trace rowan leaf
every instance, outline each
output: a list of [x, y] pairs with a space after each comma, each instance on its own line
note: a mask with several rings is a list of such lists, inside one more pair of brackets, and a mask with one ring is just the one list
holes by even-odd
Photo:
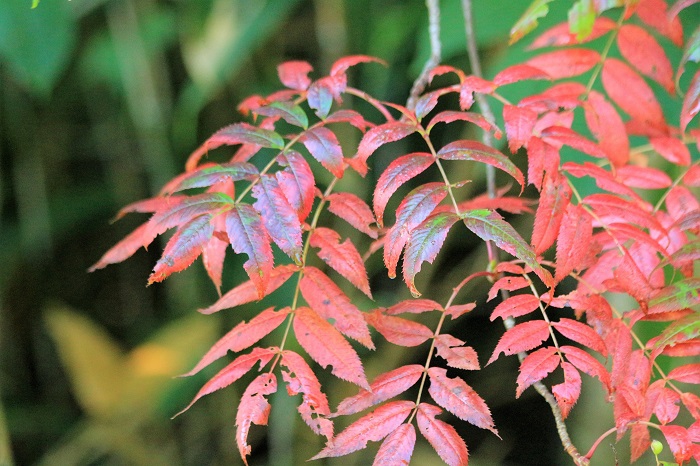
[[219, 130], [211, 136], [197, 149], [189, 156], [188, 166], [193, 164], [189, 161], [194, 161], [198, 160], [209, 151], [224, 145], [249, 144], [262, 147], [278, 149], [282, 149], [285, 144], [283, 138], [274, 131], [267, 129], [256, 127], [246, 123], [236, 123], [223, 128]]
[[202, 249], [212, 236], [214, 229], [211, 223], [211, 215], [207, 214], [195, 218], [179, 228], [177, 232], [172, 236], [166, 245], [162, 256], [156, 264], [148, 280], [149, 285], [163, 280], [173, 273], [183, 270], [193, 263], [202, 252]]
[[651, 445], [651, 439], [648, 426], [641, 424], [634, 424], [631, 426], [630, 441], [630, 463], [634, 462], [638, 459], [645, 453], [648, 451]]
[[480, 368], [476, 351], [472, 347], [464, 346], [465, 342], [460, 340], [449, 334], [440, 334], [435, 337], [435, 346], [438, 356], [446, 360], [448, 366], [468, 370], [479, 370]]
[[452, 426], [442, 421], [434, 418], [443, 411], [436, 406], [425, 403], [419, 403], [416, 418], [419, 429], [421, 433], [429, 442], [444, 462], [450, 466], [466, 466], [468, 463], [468, 452], [467, 447], [464, 441]]
[[308, 216], [312, 208], [315, 194], [315, 180], [311, 169], [303, 156], [297, 152], [291, 150], [283, 154], [278, 155], [276, 161], [286, 168], [275, 173], [276, 180], [283, 192], [290, 205], [296, 210], [300, 222], [303, 222]]
[[677, 165], [686, 166], [690, 165], [691, 161], [690, 153], [686, 145], [680, 140], [674, 137], [656, 137], [650, 138], [649, 142], [657, 153], [667, 160]]
[[640, 207], [639, 203], [632, 202], [618, 196], [607, 194], [591, 194], [581, 201], [590, 206], [598, 217], [603, 221], [607, 223], [613, 223], [617, 222], [637, 224], [642, 227], [656, 229], [663, 231], [663, 227], [660, 224], [657, 219], [644, 209]]
[[389, 315], [394, 315], [404, 313], [409, 313], [416, 314], [438, 310], [442, 310], [442, 306], [433, 300], [425, 299], [408, 299], [410, 300], [405, 300], [393, 305], [384, 311], [384, 314]]
[[343, 243], [340, 243], [340, 236], [333, 230], [322, 227], [318, 227], [312, 233], [309, 240], [310, 245], [319, 249], [318, 256], [332, 268], [349, 281], [371, 299], [372, 298], [366, 269], [359, 253], [350, 239], [346, 239]]
[[688, 431], [685, 427], [677, 425], [662, 425], [658, 427], [662, 431], [676, 462], [679, 464], [683, 464], [693, 458], [695, 448], [689, 436]]
[[592, 349], [600, 353], [604, 356], [608, 355], [604, 340], [590, 326], [574, 320], [566, 318], [561, 318], [556, 322], [552, 322], [552, 326], [564, 336], [584, 346]]
[[555, 241], [559, 234], [560, 228], [567, 208], [570, 203], [572, 192], [565, 177], [556, 172], [546, 174], [544, 180], [540, 197], [540, 201], [536, 212], [531, 242], [536, 254], [541, 254], [548, 249]]
[[608, 160], [616, 167], [625, 168], [629, 158], [629, 140], [624, 123], [616, 109], [607, 101], [603, 95], [595, 91], [591, 91], [583, 105], [587, 125], [590, 131], [597, 140], [600, 148], [606, 155]]
[[388, 436], [386, 438], [380, 447], [374, 459], [373, 466], [409, 464], [414, 449], [416, 438], [415, 427], [410, 423], [401, 425]]
[[484, 144], [477, 141], [465, 140], [460, 140], [451, 143], [445, 146], [437, 153], [438, 157], [444, 160], [471, 160], [487, 164], [493, 166], [510, 174], [523, 188], [525, 183], [522, 172], [516, 167], [510, 159], [498, 151]]
[[534, 0], [512, 28], [511, 27], [510, 34], [509, 45], [511, 45], [519, 40], [537, 27], [539, 18], [546, 16], [549, 12], [549, 8], [548, 4], [553, 0]]
[[520, 397], [524, 390], [533, 384], [542, 380], [559, 366], [560, 359], [555, 346], [541, 348], [527, 355], [523, 360], [520, 366], [517, 381], [516, 398]]
[[390, 198], [401, 185], [424, 171], [435, 162], [434, 157], [428, 153], [418, 152], [405, 155], [393, 160], [381, 175], [377, 181], [374, 193], [373, 202], [374, 212], [376, 216], [378, 225], [382, 228], [385, 207]]
[[581, 378], [577, 369], [570, 362], [562, 362], [561, 366], [563, 370], [565, 379], [563, 383], [552, 386], [552, 393], [555, 397], [562, 413], [562, 416], [565, 420], [571, 410], [579, 398], [581, 390]]
[[599, 158], [606, 158], [606, 153], [595, 143], [587, 139], [569, 128], [562, 126], [549, 126], [541, 131], [541, 136], [544, 141], [556, 146], [563, 144], [571, 147], [586, 154]]
[[253, 113], [269, 117], [276, 117], [281, 118], [291, 125], [297, 126], [305, 129], [308, 128], [308, 117], [302, 108], [298, 105], [288, 101], [275, 101], [267, 105], [261, 106], [255, 109]]
[[513, 291], [521, 289], [529, 286], [530, 282], [525, 278], [521, 276], [505, 276], [498, 279], [492, 286], [489, 291], [487, 301], [489, 301], [495, 298], [500, 291], [504, 290], [509, 291]]
[[504, 105], [503, 112], [503, 116], [508, 143], [509, 150], [514, 154], [522, 147], [526, 145], [532, 135], [533, 129], [537, 119], [537, 113], [529, 109], [510, 105]]
[[343, 57], [335, 61], [331, 67], [330, 74], [333, 76], [344, 75], [346, 70], [350, 67], [362, 63], [378, 63], [386, 66], [386, 62], [383, 60], [375, 57], [364, 55], [352, 55]]
[[328, 76], [320, 79], [312, 83], [309, 87], [307, 93], [307, 102], [310, 108], [313, 109], [319, 118], [323, 119], [327, 117], [332, 106], [334, 98], [339, 98], [340, 92], [344, 91], [346, 84], [346, 79], [340, 79], [340, 82], [332, 76]]
[[664, 387], [658, 397], [654, 406], [654, 413], [661, 424], [667, 424], [674, 421], [680, 412], [680, 404], [681, 400], [679, 395], [674, 390]]
[[404, 257], [403, 268], [403, 273], [404, 279], [412, 295], [415, 297], [421, 296], [414, 284], [415, 275], [421, 270], [422, 263], [425, 261], [432, 263], [440, 250], [449, 230], [460, 218], [456, 213], [446, 212], [429, 217], [415, 229], [411, 232]]
[[428, 369], [428, 374], [430, 381], [429, 393], [434, 400], [442, 407], [461, 419], [483, 429], [489, 430], [498, 436], [489, 408], [481, 397], [467, 384], [460, 377], [452, 378], [447, 377], [447, 372], [445, 368], [432, 367]]
[[369, 390], [369, 385], [366, 379], [360, 358], [352, 347], [334, 327], [310, 308], [300, 307], [295, 312], [293, 323], [294, 332], [300, 345], [323, 369], [332, 364], [332, 375], [355, 384]]
[[343, 431], [328, 442], [325, 448], [310, 460], [323, 458], [343, 456], [366, 447], [368, 441], [380, 441], [399, 427], [406, 419], [415, 406], [413, 401], [394, 401], [381, 406], [354, 422]]
[[581, 206], [570, 204], [566, 207], [557, 238], [556, 255], [555, 284], [560, 282], [581, 263], [589, 252], [589, 248], [592, 238], [592, 220], [590, 216]]
[[645, 125], [658, 131], [665, 132], [667, 126], [663, 112], [652, 90], [640, 76], [628, 66], [622, 62], [613, 58], [607, 58], [604, 64], [601, 76], [603, 86], [609, 97], [632, 118], [641, 122]]
[[[689, 123], [700, 111], [700, 69], [694, 76], [688, 89], [684, 97], [680, 116], [681, 130], [685, 132]], [[700, 32], [698, 32], [698, 41], [700, 44]]]
[[329, 203], [329, 211], [347, 222], [356, 229], [375, 239], [378, 237], [377, 232], [369, 226], [375, 222], [372, 212], [365, 202], [357, 196], [351, 193], [334, 193], [329, 195], [326, 199]]
[[189, 376], [194, 375], [213, 362], [226, 355], [228, 351], [239, 352], [251, 346], [273, 331], [284, 321], [290, 310], [288, 307], [283, 309], [276, 313], [273, 306], [263, 311], [253, 318], [247, 323], [242, 321], [227, 333], [212, 346], [192, 370], [182, 376]]
[[394, 278], [396, 274], [396, 268], [401, 253], [409, 239], [411, 234], [433, 211], [447, 195], [447, 189], [444, 183], [432, 182], [421, 186], [411, 191], [404, 199], [397, 208], [395, 225], [389, 229], [386, 235], [387, 240], [384, 249], [384, 260], [390, 278]]
[[[260, 371], [272, 358], [276, 352], [277, 348], [260, 348], [256, 347], [248, 354], [239, 356], [232, 362], [222, 369], [203, 386], [188, 405], [173, 417], [177, 416], [188, 410], [197, 400], [206, 395], [230, 385], [237, 380], [250, 371], [256, 363], [260, 362]], [[194, 370], [185, 375], [195, 374]]]
[[531, 313], [539, 308], [540, 299], [533, 295], [529, 294], [522, 294], [509, 297], [498, 305], [493, 311], [489, 319], [493, 322], [496, 318], [500, 317], [505, 320], [509, 318], [513, 318], [523, 316]]
[[326, 395], [321, 390], [321, 386], [315, 374], [303, 358], [295, 352], [284, 350], [282, 354], [281, 362], [283, 378], [287, 384], [288, 395], [302, 394], [302, 402], [297, 409], [306, 424], [318, 435], [323, 435], [328, 439], [333, 437], [333, 422], [325, 418], [331, 414]]
[[365, 176], [367, 172], [367, 159], [380, 147], [386, 144], [400, 140], [419, 130], [415, 123], [411, 123], [400, 121], [389, 121], [389, 122], [376, 126], [367, 131], [360, 142], [355, 157], [357, 162], [354, 166], [360, 175]]
[[691, 307], [700, 303], [700, 278], [688, 278], [669, 285], [655, 293], [649, 301], [649, 307], [648, 312], [651, 314], [676, 311]]
[[221, 289], [223, 269], [223, 265], [227, 249], [229, 243], [219, 238], [215, 226], [215, 231], [211, 238], [202, 248], [202, 256], [203, 264], [207, 273], [217, 290], [219, 297], [221, 296]]
[[571, 48], [564, 50], [560, 50], [544, 53], [526, 61], [525, 64], [541, 70], [548, 74], [553, 79], [561, 79], [574, 77], [582, 74], [593, 68], [600, 60], [600, 54], [594, 50], [586, 49]]
[[276, 179], [268, 175], [260, 177], [260, 182], [251, 189], [256, 201], [253, 205], [260, 214], [264, 225], [272, 240], [289, 256], [298, 264], [301, 260], [302, 247], [301, 232], [301, 225], [296, 211], [289, 203]]
[[549, 323], [543, 320], [535, 320], [518, 324], [506, 331], [500, 339], [491, 357], [487, 363], [488, 365], [495, 361], [499, 356], [502, 351], [506, 356], [534, 349], [550, 337], [549, 327]]
[[274, 374], [266, 373], [258, 376], [246, 389], [241, 397], [236, 416], [236, 442], [243, 462], [247, 465], [247, 457], [251, 452], [251, 447], [247, 444], [247, 439], [251, 424], [262, 425], [267, 425], [269, 414], [271, 407], [264, 395], [271, 395], [277, 391], [277, 380]]
[[392, 398], [404, 392], [414, 385], [422, 376], [424, 369], [422, 365], [414, 364], [401, 367], [377, 376], [370, 386], [371, 391], [360, 389], [358, 394], [347, 398], [340, 402], [335, 413], [332, 414], [331, 417], [354, 414]]
[[419, 345], [423, 343], [433, 336], [433, 332], [429, 328], [422, 324], [399, 317], [384, 315], [380, 309], [376, 309], [373, 313], [365, 314], [366, 321], [373, 327], [388, 341], [396, 345], [410, 347]]
[[625, 165], [617, 169], [615, 175], [618, 180], [626, 185], [636, 188], [651, 189], [664, 189], [669, 187], [673, 184], [670, 176], [663, 171], [656, 168], [631, 165]]
[[153, 241], [154, 237], [147, 232], [150, 227], [149, 222], [145, 222], [112, 247], [94, 264], [87, 271], [92, 272], [96, 270], [101, 269], [111, 264], [122, 262], [130, 257], [144, 245], [146, 237], [150, 238], [149, 244]]
[[[252, 302], [260, 299], [255, 282], [251, 280], [235, 287], [225, 294], [217, 301], [209, 307], [198, 310], [203, 314], [211, 314], [221, 310], [231, 308]], [[298, 271], [298, 266], [291, 264], [278, 266], [270, 271], [268, 280], [265, 291], [265, 296], [269, 295], [286, 282], [294, 273]]]
[[675, 88], [671, 64], [666, 55], [663, 49], [652, 35], [647, 32], [644, 28], [630, 24], [623, 24], [619, 30], [617, 36], [617, 45], [623, 57], [638, 71], [642, 74], [649, 77], [657, 82], [671, 94], [674, 92]]
[[560, 347], [561, 352], [565, 355], [567, 360], [579, 370], [593, 377], [597, 377], [608, 393], [611, 393], [611, 384], [610, 375], [601, 363], [587, 352], [579, 348], [565, 345]]
[[680, 382], [695, 384], [700, 384], [700, 363], [693, 363], [677, 367], [671, 370], [668, 375], [668, 378]]
[[314, 69], [307, 61], [287, 61], [277, 66], [278, 75], [281, 83], [291, 89], [302, 91], [307, 89], [311, 83], [311, 81], [308, 75]]
[[471, 302], [473, 303], [468, 303], [460, 305], [452, 305], [445, 309], [446, 315], [450, 316], [452, 320], [454, 320], [460, 317], [464, 314], [471, 311], [476, 308], [476, 302]]
[[660, 34], [670, 39], [676, 46], [681, 47], [683, 44], [683, 28], [679, 18], [670, 16], [667, 12], [667, 2], [664, 0], [645, 0], [639, 2], [635, 11], [640, 20], [654, 29]]
[[515, 230], [512, 226], [502, 219], [500, 215], [495, 212], [482, 209], [478, 209], [465, 212], [461, 215], [466, 226], [474, 233], [482, 239], [486, 241], [493, 241], [496, 246], [521, 260], [534, 271], [543, 282], [547, 285], [552, 284], [552, 278], [548, 271], [544, 270], [539, 263], [533, 250]]
[[431, 119], [430, 123], [427, 127], [428, 134], [437, 123], [451, 123], [455, 121], [466, 121], [475, 124], [483, 130], [489, 132], [493, 132], [495, 137], [499, 140], [502, 136], [502, 133], [499, 127], [494, 123], [478, 113], [462, 111], [454, 111], [444, 110]]
[[187, 173], [185, 177], [179, 179], [179, 183], [162, 192], [166, 194], [172, 193], [188, 189], [197, 188], [208, 187], [227, 180], [233, 181], [246, 180], [252, 180], [259, 176], [259, 170], [252, 164], [245, 162], [233, 162], [224, 164], [203, 167]]
[[549, 74], [538, 68], [525, 64], [517, 64], [508, 67], [498, 72], [492, 81], [498, 87], [524, 80], [547, 80], [551, 79]]
[[344, 162], [342, 149], [338, 140], [334, 133], [329, 129], [325, 127], [313, 127], [302, 133], [298, 140], [303, 143], [311, 155], [317, 160], [337, 178], [342, 178], [344, 171]]
[[364, 319], [364, 315], [334, 282], [320, 270], [314, 267], [308, 266], [304, 268], [304, 275], [301, 280], [300, 285], [302, 295], [314, 312], [325, 319], [333, 321], [333, 326], [344, 335], [354, 339], [370, 349], [374, 348], [367, 325]]
[[558, 149], [542, 140], [541, 138], [533, 136], [527, 143], [528, 153], [528, 183], [534, 185], [539, 192], [542, 188], [542, 183], [546, 172], [550, 172], [558, 170], [560, 158]]

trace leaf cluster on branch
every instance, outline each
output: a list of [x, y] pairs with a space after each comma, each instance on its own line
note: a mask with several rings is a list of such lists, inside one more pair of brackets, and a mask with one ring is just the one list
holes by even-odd
[[[277, 67], [284, 89], [267, 96], [251, 96], [238, 107], [253, 123], [235, 123], [216, 132], [189, 157], [185, 172], [166, 185], [158, 196], [126, 206], [118, 216], [131, 212], [153, 213], [151, 218], [107, 252], [92, 269], [123, 261], [167, 231], [175, 228], [147, 283], [155, 283], [190, 266], [199, 256], [217, 289], [221, 288], [223, 263], [228, 247], [247, 257], [243, 266], [249, 278], [200, 312], [208, 314], [258, 301], [293, 280], [294, 291], [284, 308], [270, 307], [232, 329], [209, 350], [188, 376], [233, 352], [236, 358], [204, 385], [191, 402], [234, 383], [250, 372], [259, 373], [243, 392], [236, 416], [236, 440], [244, 463], [251, 450], [247, 437], [252, 424], [266, 425], [271, 407], [267, 399], [283, 383], [290, 395], [301, 395], [298, 413], [313, 432], [327, 438], [327, 446], [313, 458], [343, 456], [366, 447], [369, 441], [381, 442], [374, 464], [408, 464], [419, 431], [448, 465], [468, 464], [467, 446], [454, 427], [439, 417], [443, 411], [499, 436], [487, 403], [459, 375], [462, 370], [478, 371], [481, 366], [475, 349], [443, 329], [448, 317], [457, 329], [482, 296], [458, 297], [473, 279], [488, 284], [487, 300], [501, 297], [490, 318], [504, 320], [507, 328], [486, 364], [511, 354], [520, 356], [515, 397], [534, 385], [550, 398], [560, 427], [580, 397], [583, 374], [597, 378], [611, 404], [616, 424], [607, 433], [630, 434], [632, 462], [651, 447], [651, 428], [661, 431], [677, 463], [700, 459], [700, 363], [685, 360], [666, 373], [658, 358], [688, 358], [700, 356], [700, 280], [696, 275], [700, 249], [700, 162], [690, 154], [699, 143], [700, 71], [696, 72], [684, 94], [680, 115], [667, 115], [657, 100], [653, 85], [673, 94], [688, 61], [699, 61], [700, 28], [687, 40], [676, 13], [695, 2], [681, 0], [669, 10], [664, 0], [632, 2], [577, 1], [571, 21], [544, 32], [532, 42], [531, 49], [551, 48], [486, 79], [443, 64], [429, 70], [427, 82], [449, 83], [423, 91], [411, 106], [382, 101], [348, 84], [348, 68], [381, 59], [353, 55], [334, 62], [328, 75], [312, 80], [310, 63], [291, 61]], [[457, 278], [452, 294], [441, 302], [423, 297], [414, 280], [426, 261], [433, 264], [451, 230], [470, 232], [489, 244], [489, 269]], [[395, 277], [400, 264], [403, 279], [414, 298], [371, 309], [362, 309], [344, 291], [349, 283], [372, 300], [365, 259], [381, 250], [389, 277]], [[369, 381], [356, 345], [375, 350], [376, 333], [394, 345], [410, 347], [429, 344], [424, 363], [393, 367]], [[341, 177], [369, 179], [370, 159], [380, 147], [410, 137], [422, 142], [423, 150], [395, 157], [376, 178], [371, 205], [356, 194], [337, 190]], [[463, 164], [483, 164], [506, 173], [517, 187], [466, 199], [459, 191], [469, 180], [458, 176]], [[360, 389], [332, 410], [316, 375], [319, 366]], [[445, 144], [433, 134], [438, 125], [471, 125], [503, 142], [503, 149], [478, 141], [458, 138]], [[326, 210], [372, 240], [365, 252], [322, 220]], [[549, 82], [545, 91], [510, 102], [501, 90], [529, 79]], [[526, 34], [546, 11], [548, 1], [536, 1], [513, 30], [514, 41]], [[476, 98], [498, 100], [504, 110], [497, 121], [471, 110]], [[534, 217], [529, 241], [498, 213]], [[225, 163], [205, 162], [205, 155], [223, 145], [237, 148]], [[676, 72], [658, 40], [669, 41], [684, 51]], [[338, 127], [352, 126], [361, 136], [356, 147], [341, 146]], [[577, 464], [587, 464], [599, 442], [584, 456], [562, 435], [563, 446]], [[655, 337], [643, 339], [635, 328], [643, 320], [662, 323]], [[284, 324], [284, 333], [276, 347], [260, 347], [257, 342]], [[334, 418], [366, 412], [341, 432], [334, 432]], [[589, 194], [580, 194], [574, 179], [587, 177], [597, 185]], [[391, 199], [411, 180], [415, 185], [390, 212]], [[614, 296], [625, 294], [637, 304], [630, 309], [618, 308]], [[365, 100], [368, 116], [348, 107], [347, 101]], [[541, 382], [552, 373], [562, 381], [547, 388]], [[606, 42], [602, 52], [586, 46], [598, 38]], [[307, 355], [287, 349], [293, 337]], [[526, 156], [526, 174], [512, 161]], [[404, 394], [417, 384], [417, 398], [408, 400]], [[529, 184], [537, 199], [520, 197]], [[491, 246], [506, 252], [508, 258], [499, 260]], [[421, 320], [429, 313], [439, 313], [438, 319]], [[576, 319], [563, 316], [566, 309], [574, 310]], [[274, 261], [273, 247], [284, 253]], [[621, 58], [609, 56], [614, 45]]]

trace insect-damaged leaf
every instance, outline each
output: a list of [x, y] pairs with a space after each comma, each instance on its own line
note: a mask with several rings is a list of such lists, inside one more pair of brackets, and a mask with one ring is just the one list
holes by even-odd
[[477, 141], [465, 140], [461, 140], [450, 143], [438, 151], [438, 157], [444, 160], [471, 160], [491, 165], [510, 174], [523, 188], [525, 183], [523, 175], [510, 159], [498, 151], [484, 144]]
[[319, 315], [325, 319], [333, 319], [333, 326], [344, 335], [354, 339], [370, 349], [374, 348], [367, 325], [363, 317], [363, 313], [358, 309], [336, 284], [321, 271], [315, 267], [307, 266], [304, 270], [304, 275], [300, 283], [300, 288], [304, 298], [312, 309]]
[[330, 414], [330, 410], [326, 396], [321, 390], [321, 385], [312, 370], [303, 358], [295, 352], [284, 350], [282, 354], [281, 365], [288, 370], [282, 369], [282, 375], [287, 385], [287, 390], [290, 395], [302, 394], [302, 403], [298, 406], [298, 411], [305, 422], [317, 435], [323, 435], [329, 440], [333, 434], [333, 422], [324, 418]]
[[353, 423], [327, 443], [326, 447], [311, 459], [343, 456], [366, 447], [368, 441], [379, 441], [398, 428], [406, 419], [416, 404], [411, 401], [394, 401], [381, 406]]
[[356, 384], [365, 389], [369, 389], [369, 385], [366, 379], [360, 358], [350, 344], [345, 339], [333, 326], [311, 309], [306, 307], [301, 307], [296, 310], [293, 325], [295, 334], [299, 343], [313, 359], [323, 367], [333, 366], [332, 373], [337, 377]]
[[301, 237], [301, 225], [296, 211], [289, 203], [276, 179], [267, 175], [260, 177], [260, 182], [251, 189], [256, 201], [253, 205], [260, 215], [269, 235], [278, 246], [297, 263], [301, 261], [302, 244]]
[[552, 393], [555, 397], [562, 413], [562, 417], [565, 419], [579, 398], [581, 390], [581, 378], [577, 369], [570, 362], [562, 362], [561, 364], [564, 374], [564, 382], [556, 385], [552, 385]]
[[312, 233], [309, 240], [310, 245], [319, 249], [318, 256], [332, 268], [344, 277], [366, 295], [370, 298], [372, 298], [366, 269], [363, 261], [359, 253], [350, 239], [346, 239], [343, 243], [340, 243], [340, 235], [333, 230], [322, 227], [318, 227]]
[[673, 93], [675, 87], [673, 77], [673, 69], [663, 49], [652, 35], [647, 32], [644, 28], [630, 24], [625, 24], [619, 29], [617, 37], [617, 44], [621, 54], [629, 63], [641, 73], [649, 77], [657, 82], [666, 89], [669, 93]]
[[266, 284], [273, 266], [273, 257], [269, 237], [259, 214], [252, 206], [245, 204], [238, 204], [224, 214], [227, 234], [234, 251], [238, 254], [244, 253], [248, 255], [248, 259], [243, 266], [251, 280], [255, 283], [260, 300], [265, 294]]
[[379, 178], [374, 192], [373, 203], [374, 212], [376, 216], [378, 225], [383, 226], [383, 216], [386, 205], [393, 193], [402, 185], [406, 182], [424, 171], [434, 163], [435, 159], [431, 154], [419, 152], [402, 156], [392, 161]]
[[533, 349], [549, 338], [549, 323], [543, 320], [535, 320], [518, 324], [505, 332], [499, 341], [491, 357], [487, 363], [487, 366], [497, 359], [502, 351], [506, 356]]
[[488, 407], [482, 398], [468, 385], [460, 378], [449, 378], [446, 373], [446, 369], [435, 367], [430, 367], [428, 371], [430, 382], [429, 392], [432, 398], [441, 406], [459, 418], [481, 428], [489, 430], [498, 436]]
[[422, 324], [399, 317], [384, 315], [380, 309], [376, 309], [372, 314], [365, 314], [365, 318], [369, 324], [373, 327], [390, 342], [397, 345], [409, 347], [418, 346], [433, 336], [433, 332], [429, 328]]
[[552, 282], [551, 274], [540, 265], [533, 250], [513, 228], [510, 224], [503, 220], [501, 216], [495, 212], [483, 209], [478, 209], [465, 212], [461, 215], [466, 226], [473, 232], [482, 239], [488, 241], [494, 241], [496, 246], [520, 259], [533, 270], [544, 283], [549, 286]]
[[366, 161], [377, 149], [383, 145], [400, 140], [417, 131], [418, 128], [416, 124], [399, 121], [390, 121], [370, 129], [365, 133], [359, 145], [355, 158], [357, 162], [354, 166], [362, 176], [366, 175], [367, 171]]
[[364, 201], [357, 196], [351, 193], [334, 193], [329, 195], [326, 199], [329, 203], [328, 210], [344, 220], [358, 230], [375, 239], [378, 237], [377, 232], [371, 228], [371, 224], [376, 223], [371, 210]]
[[394, 464], [399, 465], [403, 464], [408, 465], [414, 449], [416, 438], [415, 427], [411, 424], [402, 424], [388, 436], [386, 438], [380, 447], [374, 460], [373, 466], [390, 465]]
[[425, 403], [419, 403], [416, 418], [419, 429], [421, 433], [429, 442], [444, 462], [450, 466], [466, 466], [468, 463], [468, 452], [467, 447], [464, 441], [452, 426], [442, 421], [434, 418], [443, 411], [436, 406]]
[[480, 369], [477, 353], [472, 347], [464, 346], [465, 342], [458, 339], [448, 334], [442, 334], [435, 337], [435, 346], [438, 356], [446, 360], [448, 366], [468, 370], [476, 370]]
[[560, 359], [557, 353], [557, 348], [553, 346], [541, 348], [527, 355], [520, 365], [517, 381], [516, 398], [519, 398], [523, 391], [533, 384], [541, 380], [553, 371], [559, 366]]
[[403, 266], [403, 273], [404, 279], [411, 293], [415, 297], [421, 296], [416, 288], [414, 282], [415, 275], [421, 270], [422, 263], [425, 261], [432, 263], [442, 246], [449, 230], [460, 218], [457, 214], [449, 212], [445, 212], [429, 217], [415, 229], [411, 233], [406, 249]]
[[266, 373], [258, 376], [246, 389], [241, 398], [236, 415], [236, 442], [243, 462], [247, 465], [247, 457], [251, 452], [251, 447], [247, 444], [247, 439], [251, 424], [262, 425], [267, 425], [269, 414], [271, 407], [264, 395], [271, 395], [277, 391], [277, 380], [274, 374]]
[[342, 149], [338, 140], [334, 133], [330, 129], [323, 127], [315, 127], [306, 131], [300, 136], [299, 141], [303, 143], [313, 157], [317, 160], [337, 178], [341, 178], [344, 173], [344, 163]]
[[670, 312], [692, 307], [700, 303], [700, 278], [689, 278], [674, 283], [656, 292], [649, 301], [649, 307], [648, 312], [651, 314], [657, 313]]
[[148, 280], [149, 285], [155, 282], [159, 282], [163, 280], [173, 273], [183, 270], [191, 265], [197, 257], [201, 254], [203, 246], [207, 243], [212, 236], [214, 228], [211, 222], [211, 215], [208, 214], [199, 216], [182, 226], [172, 237], [168, 242], [165, 248], [162, 256], [156, 264]]
[[594, 50], [570, 48], [572, 49], [559, 50], [542, 54], [528, 60], [526, 64], [543, 71], [549, 75], [552, 79], [559, 79], [575, 77], [588, 71], [594, 67], [600, 60], [600, 54]]

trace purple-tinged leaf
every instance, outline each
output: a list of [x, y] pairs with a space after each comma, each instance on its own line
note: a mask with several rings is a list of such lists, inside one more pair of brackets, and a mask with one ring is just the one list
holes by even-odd
[[307, 218], [312, 208], [315, 194], [315, 180], [311, 169], [303, 156], [295, 151], [288, 151], [284, 154], [280, 154], [276, 159], [278, 163], [286, 167], [285, 169], [274, 173], [278, 183], [289, 203], [297, 212], [300, 223]]
[[440, 159], [447, 160], [471, 160], [491, 165], [510, 174], [523, 188], [525, 183], [523, 175], [510, 159], [498, 151], [478, 141], [460, 140], [451, 143], [442, 148], [437, 154]]
[[399, 121], [390, 121], [381, 125], [372, 128], [365, 133], [359, 145], [355, 158], [357, 162], [354, 166], [361, 176], [365, 176], [367, 172], [367, 168], [366, 161], [378, 148], [386, 144], [400, 140], [417, 131], [419, 127], [417, 127], [415, 123], [411, 123]]
[[207, 152], [223, 145], [249, 144], [269, 148], [282, 149], [285, 144], [283, 138], [274, 131], [253, 126], [246, 123], [237, 123], [221, 129], [215, 133], [203, 144], [190, 155], [190, 160], [198, 160]]
[[253, 205], [260, 215], [269, 235], [278, 246], [297, 263], [301, 261], [302, 246], [301, 233], [301, 226], [297, 213], [288, 201], [276, 179], [267, 175], [260, 177], [260, 182], [253, 187], [252, 192], [257, 201]]
[[227, 234], [234, 251], [238, 254], [248, 254], [248, 259], [243, 265], [246, 272], [257, 288], [259, 300], [265, 295], [267, 281], [273, 266], [273, 256], [270, 244], [270, 239], [259, 214], [252, 206], [245, 204], [237, 204], [225, 213], [225, 221]]
[[265, 106], [259, 107], [254, 110], [254, 113], [269, 117], [280, 117], [290, 124], [296, 126], [306, 129], [308, 126], [308, 117], [302, 108], [292, 102], [280, 101], [276, 101]]
[[308, 75], [314, 69], [307, 61], [287, 61], [277, 66], [278, 75], [282, 84], [291, 89], [302, 91], [307, 89], [311, 83], [311, 81]]
[[323, 127], [314, 127], [301, 134], [299, 141], [303, 143], [311, 155], [318, 161], [337, 178], [342, 178], [344, 171], [344, 163], [342, 149], [338, 140], [334, 133], [330, 129]]

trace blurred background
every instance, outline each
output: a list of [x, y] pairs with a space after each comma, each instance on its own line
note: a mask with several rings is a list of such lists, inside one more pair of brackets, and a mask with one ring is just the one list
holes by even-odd
[[[256, 305], [204, 317], [195, 312], [218, 298], [200, 263], [158, 285], [144, 286], [163, 244], [141, 251], [127, 261], [90, 274], [85, 272], [106, 250], [146, 219], [136, 214], [110, 225], [110, 219], [125, 204], [154, 195], [166, 181], [182, 170], [187, 155], [218, 128], [242, 119], [235, 106], [250, 94], [266, 94], [280, 88], [275, 65], [290, 58], [310, 61], [318, 78], [342, 55], [365, 54], [383, 58], [389, 66], [361, 65], [351, 71], [351, 84], [382, 99], [402, 103], [428, 55], [427, 17], [424, 0], [43, 0], [32, 10], [30, 0], [0, 1], [0, 465], [206, 465], [241, 464], [234, 440], [235, 408], [243, 386], [237, 384], [202, 399], [182, 417], [170, 419], [225, 362], [221, 361], [194, 378], [178, 380], [225, 331], [267, 305], [285, 302], [284, 292]], [[463, 423], [457, 424], [469, 447], [472, 464], [566, 464], [548, 407], [530, 390], [514, 401], [516, 358], [507, 358], [464, 378], [488, 401], [503, 440]], [[319, 451], [323, 443], [295, 416], [297, 402], [281, 389], [273, 398], [269, 428], [253, 428], [250, 439], [254, 447], [251, 465], [299, 465]], [[487, 76], [522, 58], [524, 44], [506, 50], [508, 31], [529, 3], [509, 0], [475, 0], [476, 32]], [[586, 400], [599, 397], [597, 385], [586, 379], [588, 390], [571, 417], [574, 442], [584, 449], [613, 422], [611, 414]], [[442, 0], [443, 61], [468, 70], [460, 0]], [[484, 362], [503, 330], [487, 324], [489, 307], [481, 305], [453, 334], [473, 345]], [[388, 368], [424, 358], [425, 348], [409, 349], [380, 344], [382, 360], [364, 353], [369, 379]], [[402, 283], [387, 280], [377, 256], [368, 262], [375, 297], [380, 304], [408, 296]], [[465, 276], [469, 269], [483, 267], [484, 253], [471, 255], [472, 244], [451, 235], [450, 251], [459, 252], [460, 261], [442, 259], [442, 269]], [[428, 297], [438, 298], [457, 282], [431, 276], [432, 267], [419, 277]], [[224, 268], [224, 292], [245, 279], [240, 258], [230, 257]], [[327, 376], [321, 380], [332, 406], [356, 389]], [[419, 465], [442, 464], [427, 443], [419, 439], [413, 461]], [[317, 464], [369, 464], [377, 445], [367, 451]], [[541, 28], [563, 20], [568, 4], [554, 3]], [[359, 177], [344, 181], [343, 189], [369, 196]], [[483, 172], [471, 173], [473, 194], [483, 192]], [[394, 145], [394, 151], [410, 151], [409, 142]], [[353, 236], [362, 252], [368, 244]], [[529, 83], [517, 92], [530, 92]]]

